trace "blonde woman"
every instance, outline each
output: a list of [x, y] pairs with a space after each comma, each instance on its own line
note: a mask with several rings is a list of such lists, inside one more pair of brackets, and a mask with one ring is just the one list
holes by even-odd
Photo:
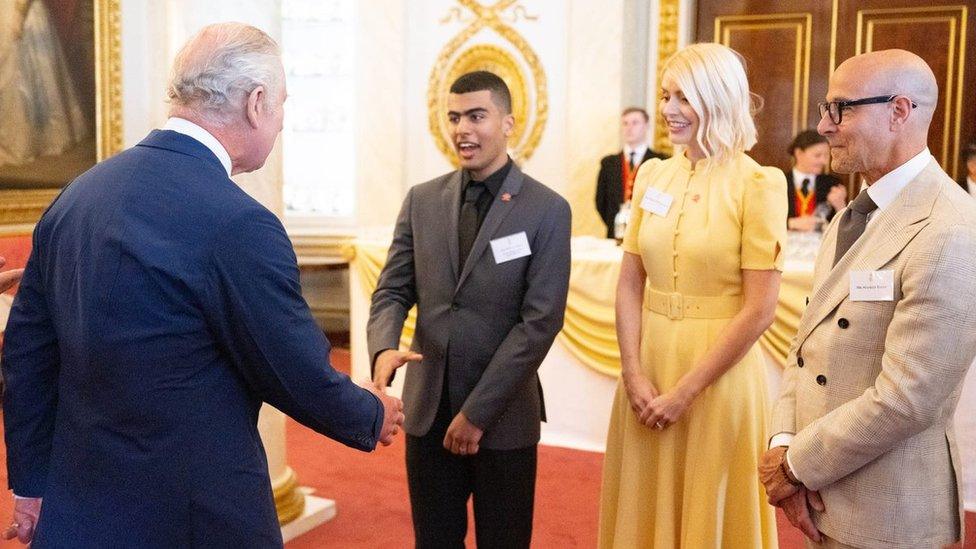
[[779, 169], [760, 166], [744, 153], [756, 143], [749, 88], [741, 58], [732, 50], [719, 44], [696, 44], [677, 52], [663, 67], [660, 109], [676, 150], [672, 159], [647, 161], [640, 169], [635, 185], [633, 213], [623, 245], [625, 251], [617, 290], [616, 315], [623, 373], [612, 412], [604, 467], [599, 539], [601, 547], [633, 548], [776, 547], [775, 510], [766, 503], [756, 468], [767, 441], [768, 406], [763, 357], [755, 342], [772, 321], [780, 282], [786, 227], [785, 177]]

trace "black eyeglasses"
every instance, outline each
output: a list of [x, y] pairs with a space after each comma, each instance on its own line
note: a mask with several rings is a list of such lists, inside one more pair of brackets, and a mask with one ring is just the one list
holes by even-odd
[[[832, 122], [837, 125], [841, 124], [843, 110], [848, 107], [863, 105], [888, 103], [900, 96], [896, 94], [890, 95], [877, 96], [855, 100], [841, 101], [822, 102], [818, 104], [820, 115], [822, 119], [828, 113]], [[911, 101], [911, 108], [917, 108], [916, 102]]]

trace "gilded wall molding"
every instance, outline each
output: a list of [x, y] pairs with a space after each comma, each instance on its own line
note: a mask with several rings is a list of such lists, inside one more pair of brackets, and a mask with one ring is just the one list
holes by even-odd
[[954, 6], [929, 6], [873, 9], [857, 11], [855, 43], [855, 55], [874, 51], [874, 36], [881, 26], [897, 24], [913, 25], [929, 23], [945, 24], [949, 47], [946, 56], [946, 79], [940, 85], [940, 98], [946, 106], [943, 116], [942, 153], [938, 160], [945, 170], [954, 178], [958, 175], [955, 169], [959, 164], [962, 145], [961, 140], [963, 84], [965, 79], [965, 55], [967, 43], [967, 31], [968, 9], [966, 5]]
[[811, 66], [812, 36], [813, 19], [811, 13], [776, 13], [724, 16], [715, 17], [713, 41], [731, 47], [732, 32], [743, 32], [769, 30], [791, 30], [795, 32], [794, 61], [794, 73], [791, 130], [793, 136], [806, 127], [809, 111], [809, 89]]
[[[510, 88], [513, 102], [513, 114], [516, 121], [515, 130], [509, 142], [510, 152], [518, 164], [530, 159], [541, 140], [548, 117], [548, 95], [546, 74], [537, 55], [525, 39], [509, 24], [521, 19], [536, 21], [538, 16], [529, 15], [524, 7], [516, 5], [518, 0], [501, 0], [492, 5], [484, 5], [476, 0], [458, 0], [460, 7], [469, 10], [474, 17], [472, 21], [457, 7], [452, 8], [446, 17], [440, 20], [441, 25], [456, 22], [468, 23], [440, 52], [432, 68], [427, 97], [429, 130], [439, 150], [455, 166], [459, 165], [452, 141], [449, 124], [445, 115], [449, 87], [458, 76], [474, 70], [487, 70], [498, 74]], [[468, 44], [482, 29], [489, 29], [507, 42], [506, 47], [488, 43]], [[503, 15], [511, 7], [512, 15]]]
[[[680, 0], [659, 0], [659, 20], [656, 77], [656, 86], [660, 87], [662, 71], [665, 62], [678, 50], [680, 19]], [[668, 134], [667, 125], [659, 122], [655, 126], [653, 149], [672, 155], [673, 149]], [[648, 105], [648, 110], [656, 110], [656, 104]]]

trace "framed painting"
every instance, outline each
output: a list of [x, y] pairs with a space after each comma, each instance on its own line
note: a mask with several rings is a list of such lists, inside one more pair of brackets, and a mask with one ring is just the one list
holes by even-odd
[[33, 223], [67, 183], [102, 159], [120, 150], [122, 145], [120, 43], [120, 0], [0, 0], [0, 138], [0, 225]]

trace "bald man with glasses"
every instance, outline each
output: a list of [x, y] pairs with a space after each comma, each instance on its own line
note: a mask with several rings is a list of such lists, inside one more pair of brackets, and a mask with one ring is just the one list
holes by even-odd
[[783, 508], [790, 521], [808, 536], [808, 546], [884, 548], [943, 547], [962, 538], [961, 472], [952, 419], [965, 376], [976, 355], [976, 203], [942, 170], [927, 148], [927, 134], [938, 99], [938, 86], [930, 67], [919, 57], [904, 50], [886, 50], [853, 57], [841, 64], [830, 78], [827, 101], [821, 104], [818, 131], [829, 139], [833, 172], [861, 174], [867, 186], [846, 209], [838, 213], [827, 230], [816, 262], [813, 291], [789, 353], [781, 394], [773, 410], [773, 438], [759, 468], [770, 502]]

